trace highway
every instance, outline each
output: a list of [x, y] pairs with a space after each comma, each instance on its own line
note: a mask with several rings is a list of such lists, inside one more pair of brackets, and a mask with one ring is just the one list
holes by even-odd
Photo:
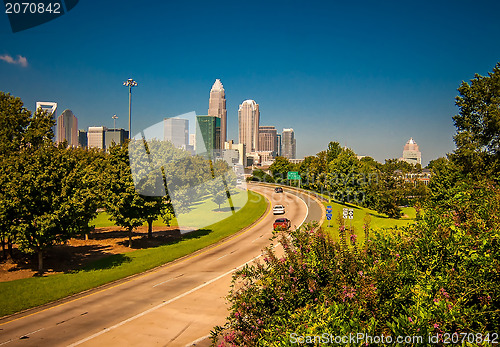
[[208, 337], [213, 326], [223, 324], [228, 313], [225, 297], [229, 291], [232, 273], [238, 268], [257, 259], [263, 248], [271, 244], [272, 224], [276, 217], [272, 213], [272, 206], [279, 204], [285, 205], [287, 218], [296, 226], [311, 220], [320, 220], [324, 214], [324, 210], [317, 201], [301, 193], [286, 189], [283, 194], [274, 193], [271, 187], [251, 185], [251, 189], [265, 196], [272, 205], [261, 219], [251, 227], [221, 242], [148, 272], [106, 285], [52, 304], [0, 319], [0, 347], [25, 346], [209, 346]]

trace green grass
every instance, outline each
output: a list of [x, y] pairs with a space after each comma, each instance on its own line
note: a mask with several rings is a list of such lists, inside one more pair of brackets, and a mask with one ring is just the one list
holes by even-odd
[[[175, 243], [158, 247], [133, 251], [125, 254], [112, 255], [89, 264], [84, 269], [71, 273], [59, 274], [42, 277], [35, 277], [0, 283], [0, 317], [32, 307], [38, 306], [122, 278], [139, 273], [174, 260], [217, 242], [251, 224], [266, 212], [267, 200], [255, 192], [248, 192], [248, 201], [245, 207], [227, 219], [186, 235], [179, 241]], [[107, 224], [108, 223], [106, 214], [101, 214], [95, 221], [96, 225]]]
[[332, 203], [323, 202], [325, 209], [328, 205], [332, 206], [332, 220], [330, 221], [325, 220], [322, 225], [324, 230], [327, 230], [334, 240], [338, 241], [339, 238], [338, 233], [339, 226], [338, 219], [339, 211], [342, 215], [343, 208], [352, 208], [354, 211], [354, 218], [351, 220], [345, 220], [345, 226], [354, 226], [357, 242], [363, 243], [365, 238], [364, 230], [363, 229], [364, 219], [367, 214], [370, 218], [370, 228], [372, 233], [377, 230], [406, 226], [414, 222], [415, 220], [416, 212], [413, 207], [408, 207], [402, 208], [403, 215], [406, 215], [399, 219], [394, 219], [370, 209], [361, 207], [351, 204], [341, 205], [343, 204], [331, 202]]

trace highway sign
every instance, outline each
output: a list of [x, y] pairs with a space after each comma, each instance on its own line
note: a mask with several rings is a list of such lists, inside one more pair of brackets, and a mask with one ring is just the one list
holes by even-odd
[[353, 219], [354, 211], [353, 209], [345, 208], [343, 208], [343, 218], [346, 219]]
[[333, 219], [332, 218], [332, 215], [326, 215], [326, 219], [329, 220]]
[[298, 172], [292, 171], [287, 173], [287, 179], [292, 180], [301, 180], [301, 178]]

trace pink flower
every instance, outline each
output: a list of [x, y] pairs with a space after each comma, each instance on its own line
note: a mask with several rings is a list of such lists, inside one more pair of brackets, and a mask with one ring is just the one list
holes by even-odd
[[409, 322], [412, 323], [413, 321], [411, 317], [408, 317]]
[[399, 257], [400, 257], [399, 253], [398, 253], [394, 256]]
[[434, 326], [433, 324], [434, 328], [439, 328], [439, 324], [435, 323], [434, 322]]

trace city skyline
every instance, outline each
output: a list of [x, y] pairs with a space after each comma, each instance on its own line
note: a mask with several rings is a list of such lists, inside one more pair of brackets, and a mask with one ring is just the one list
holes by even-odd
[[[153, 2], [154, 7], [138, 7], [137, 3], [110, 1], [100, 5], [99, 12], [85, 1], [63, 16], [45, 24], [13, 34], [5, 14], [0, 15], [0, 89], [22, 99], [26, 107], [33, 111], [36, 102], [42, 100], [58, 102], [60, 110], [70, 109], [78, 116], [81, 129], [96, 125], [112, 128], [114, 114], [118, 115], [117, 128], [128, 128], [128, 94], [121, 84], [129, 77], [140, 83], [133, 91], [132, 112], [132, 134], [164, 119], [193, 111], [200, 115], [207, 114], [207, 89], [217, 78], [224, 82], [227, 116], [227, 139], [238, 139], [238, 104], [247, 99], [258, 100], [267, 123], [279, 129], [291, 127], [297, 130], [298, 158], [325, 150], [331, 140], [354, 150], [357, 154], [370, 156], [379, 161], [401, 157], [401, 144], [413, 137], [420, 144], [423, 165], [454, 150], [452, 118], [458, 111], [454, 103], [460, 83], [472, 79], [475, 73], [486, 75], [500, 59], [500, 46], [491, 44], [500, 35], [500, 24], [496, 17], [500, 7], [498, 1], [443, 1], [431, 4], [405, 3], [391, 0], [380, 3], [361, 1], [355, 4], [316, 1], [306, 5], [297, 1], [255, 2], [253, 6], [256, 26], [242, 26], [240, 20], [241, 4], [224, 1], [209, 3], [195, 1], [191, 3]], [[134, 28], [124, 35], [123, 19], [134, 14]], [[46, 42], [54, 42], [50, 49], [46, 49]]]

